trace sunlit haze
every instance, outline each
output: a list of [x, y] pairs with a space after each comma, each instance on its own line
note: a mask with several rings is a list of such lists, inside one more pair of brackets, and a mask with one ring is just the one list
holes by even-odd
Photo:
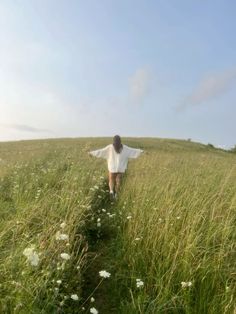
[[26, 139], [92, 136], [112, 136], [119, 133], [121, 136], [154, 137], [188, 139], [224, 147], [231, 147], [235, 145], [236, 123], [236, 39], [235, 35], [236, 23], [235, 15], [236, 9], [236, 1], [167, 1], [101, 0], [75, 1], [35, 0], [12, 1], [2, 0], [0, 7], [0, 141], [6, 141]]

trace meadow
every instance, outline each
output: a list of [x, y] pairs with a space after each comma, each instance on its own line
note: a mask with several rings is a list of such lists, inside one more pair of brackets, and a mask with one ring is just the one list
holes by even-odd
[[152, 138], [122, 138], [125, 144], [145, 150], [139, 158], [130, 161], [124, 177], [118, 199], [113, 202], [109, 200], [106, 161], [88, 155], [89, 151], [103, 147], [112, 142], [112, 138], [65, 138], [60, 139], [32, 140], [0, 143], [0, 313], [16, 313], [29, 314], [70, 313], [164, 314], [232, 314], [236, 312], [235, 259], [236, 225], [236, 154], [206, 145], [183, 140]]

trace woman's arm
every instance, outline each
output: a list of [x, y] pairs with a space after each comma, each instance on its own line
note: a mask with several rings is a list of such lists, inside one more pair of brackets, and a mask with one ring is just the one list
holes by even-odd
[[88, 154], [90, 154], [98, 158], [102, 158], [107, 159], [108, 157], [108, 153], [109, 145], [107, 145], [107, 146], [101, 149], [96, 150], [88, 152], [90, 153]]
[[140, 154], [144, 152], [144, 150], [140, 149], [130, 148], [132, 147], [127, 147], [128, 153], [128, 158], [136, 158], [140, 156]]

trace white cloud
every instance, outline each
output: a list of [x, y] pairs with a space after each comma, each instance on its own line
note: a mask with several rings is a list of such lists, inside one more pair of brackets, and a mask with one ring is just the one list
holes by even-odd
[[13, 124], [1, 124], [0, 126], [7, 128], [14, 129], [19, 131], [35, 133], [45, 132], [48, 133], [52, 133], [52, 131], [47, 129], [44, 129], [33, 127], [29, 125]]
[[236, 69], [226, 70], [220, 73], [210, 75], [204, 78], [192, 92], [192, 93], [185, 97], [183, 100], [176, 108], [179, 112], [183, 110], [190, 106], [199, 105], [207, 101], [209, 101], [226, 93], [236, 82]]
[[144, 102], [145, 98], [148, 94], [150, 89], [150, 73], [148, 69], [146, 68], [139, 68], [129, 80], [130, 85], [129, 94], [130, 92], [131, 101], [136, 104], [141, 104]]

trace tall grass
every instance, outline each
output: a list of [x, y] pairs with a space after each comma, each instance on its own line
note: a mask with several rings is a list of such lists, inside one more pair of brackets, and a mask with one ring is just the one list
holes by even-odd
[[[236, 179], [235, 156], [219, 149], [214, 149], [198, 143], [169, 139], [127, 138], [122, 140], [130, 146], [143, 148], [145, 152], [139, 159], [130, 161], [128, 170], [124, 178], [118, 201], [112, 206], [107, 204], [106, 163], [102, 160], [88, 157], [87, 151], [107, 145], [112, 140], [108, 138], [86, 138], [82, 139], [69, 139], [26, 141], [0, 144], [0, 250], [0, 311], [5, 313], [89, 313], [91, 306], [85, 302], [91, 291], [86, 279], [94, 280], [94, 287], [97, 292], [94, 306], [102, 313], [217, 313], [235, 313], [235, 257]], [[40, 260], [38, 267], [30, 265], [23, 253], [24, 249], [34, 244]], [[107, 283], [96, 288], [96, 275], [99, 268], [109, 270], [112, 274]], [[56, 236], [58, 231], [69, 235], [69, 241], [57, 241]], [[60, 255], [62, 252], [70, 254], [70, 259], [64, 262]], [[112, 219], [106, 218], [108, 209], [115, 214]], [[181, 282], [192, 282], [190, 287], [182, 287]], [[143, 280], [143, 286], [137, 287], [136, 279]], [[71, 299], [72, 294], [78, 294], [78, 301]], [[95, 266], [90, 267], [92, 258], [96, 258]], [[101, 227], [97, 227], [96, 222], [98, 218], [102, 222]], [[63, 222], [67, 223], [64, 229], [60, 226]], [[98, 237], [100, 242], [91, 242]]]
[[[120, 235], [122, 246], [116, 257], [122, 265], [119, 276], [124, 288], [120, 289], [122, 304], [120, 313], [233, 313], [235, 304], [235, 255], [236, 171], [235, 158], [221, 153], [185, 152], [181, 153], [156, 151], [137, 161], [136, 165], [130, 167], [120, 200], [120, 208], [126, 200], [125, 209], [132, 217], [124, 226]], [[135, 278], [140, 278], [145, 282], [142, 289], [135, 287]], [[181, 282], [192, 282], [192, 287], [182, 288]]]
[[[57, 141], [50, 147], [44, 148], [46, 143], [34, 141], [31, 148], [33, 158], [27, 154], [27, 142], [21, 144], [22, 157], [15, 156], [15, 161], [10, 155], [10, 160], [2, 158], [5, 167], [0, 183], [0, 203], [1, 207], [0, 238], [1, 259], [0, 268], [0, 313], [55, 313], [63, 306], [66, 312], [75, 306], [70, 296], [75, 293], [80, 297], [81, 271], [84, 266], [87, 248], [87, 241], [80, 232], [84, 224], [90, 203], [93, 186], [99, 184], [101, 180], [102, 170], [97, 170], [92, 162], [87, 159], [87, 145], [77, 145], [74, 150], [72, 145], [68, 151], [66, 145], [60, 148], [56, 147]], [[23, 254], [25, 248], [31, 247], [31, 245], [35, 245], [35, 250], [39, 255], [40, 262], [37, 267], [30, 265]], [[56, 241], [57, 231], [69, 235], [69, 241]], [[67, 253], [72, 257], [66, 262], [61, 258], [60, 253]], [[59, 226], [64, 222], [67, 226], [63, 229]], [[58, 285], [56, 280], [61, 280], [62, 284]], [[12, 144], [11, 151], [13, 150], [14, 144]], [[8, 151], [4, 150], [6, 156]]]

